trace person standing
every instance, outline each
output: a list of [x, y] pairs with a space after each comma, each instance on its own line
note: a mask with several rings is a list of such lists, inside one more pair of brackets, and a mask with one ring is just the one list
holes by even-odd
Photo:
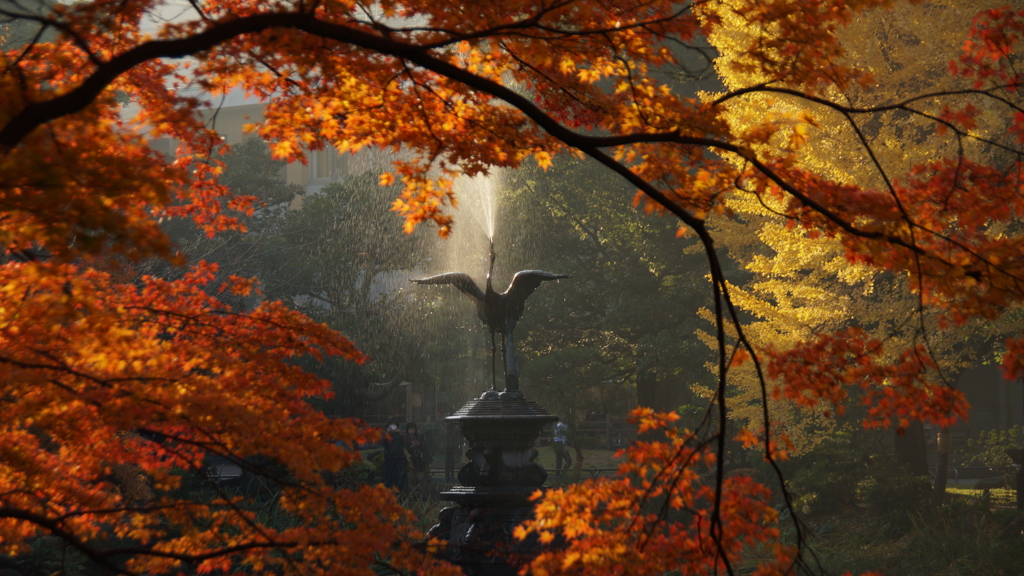
[[565, 463], [564, 469], [567, 470], [572, 466], [572, 459], [568, 449], [568, 427], [564, 422], [560, 421], [554, 425], [553, 443], [552, 444], [555, 453], [556, 463], [556, 477], [560, 477], [561, 474], [563, 459]]
[[411, 494], [418, 494], [423, 486], [427, 481], [429, 477], [429, 468], [432, 459], [422, 438], [418, 434], [417, 424], [411, 422], [406, 425], [406, 448], [409, 455], [411, 466], [410, 482], [409, 486]]
[[385, 430], [383, 441], [384, 451], [384, 461], [383, 478], [385, 486], [401, 491], [407, 463], [405, 452], [405, 440], [399, 428], [397, 421], [391, 420]]

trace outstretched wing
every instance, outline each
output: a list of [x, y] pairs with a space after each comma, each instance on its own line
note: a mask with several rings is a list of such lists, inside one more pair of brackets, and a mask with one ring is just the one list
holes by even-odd
[[524, 270], [515, 274], [511, 283], [503, 295], [506, 299], [507, 305], [512, 312], [515, 320], [521, 316], [526, 298], [544, 281], [569, 278], [569, 275], [557, 274], [536, 270]]
[[449, 284], [454, 286], [472, 298], [478, 301], [484, 299], [484, 294], [468, 274], [459, 272], [452, 272], [419, 279], [412, 279], [411, 282], [419, 284]]

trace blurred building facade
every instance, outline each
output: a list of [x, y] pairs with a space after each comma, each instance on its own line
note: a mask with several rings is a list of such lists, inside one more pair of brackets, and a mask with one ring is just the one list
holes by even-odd
[[960, 423], [951, 430], [954, 443], [976, 436], [981, 432], [996, 431], [1005, 431], [1011, 428], [1024, 426], [1024, 382], [1020, 379], [1009, 380], [1003, 377], [1002, 368], [997, 364], [991, 363], [977, 366], [963, 372], [958, 379], [957, 388], [964, 393], [971, 406], [968, 421]]

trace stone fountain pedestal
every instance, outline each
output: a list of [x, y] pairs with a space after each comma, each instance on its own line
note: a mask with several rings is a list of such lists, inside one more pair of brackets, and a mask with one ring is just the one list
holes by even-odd
[[511, 535], [515, 527], [533, 515], [533, 504], [529, 498], [546, 481], [547, 473], [535, 460], [539, 452], [533, 446], [543, 427], [559, 419], [536, 403], [522, 399], [498, 399], [496, 394], [485, 393], [482, 398], [470, 401], [446, 420], [457, 423], [470, 446], [466, 456], [471, 460], [458, 471], [458, 485], [440, 495], [442, 499], [454, 502], [455, 506], [444, 508], [439, 515], [439, 522], [428, 531], [428, 537], [446, 540], [448, 545], [439, 553], [440, 557], [460, 566], [467, 576], [515, 576], [520, 565], [530, 560], [540, 549], [535, 538], [520, 542]]

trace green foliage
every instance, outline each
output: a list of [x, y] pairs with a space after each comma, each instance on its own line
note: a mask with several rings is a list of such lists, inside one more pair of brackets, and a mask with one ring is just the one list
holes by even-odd
[[[458, 340], [431, 338], [432, 333], [454, 333], [448, 318], [417, 299], [406, 281], [423, 262], [434, 254], [438, 238], [431, 230], [423, 229], [411, 235], [403, 233], [401, 220], [388, 210], [398, 189], [379, 186], [379, 174], [371, 172], [350, 176], [305, 196], [302, 187], [285, 184], [282, 169], [286, 164], [272, 159], [268, 146], [256, 137], [232, 146], [220, 180], [236, 195], [256, 196], [259, 201], [255, 214], [245, 220], [246, 232], [224, 232], [210, 239], [187, 221], [173, 220], [164, 225], [175, 244], [191, 261], [204, 260], [219, 264], [219, 277], [210, 285], [217, 286], [231, 275], [258, 279], [262, 295], [246, 297], [217, 294], [237, 309], [247, 309], [263, 299], [281, 301], [347, 335], [371, 360], [364, 365], [329, 359], [325, 361], [299, 360], [304, 368], [336, 384], [333, 400], [314, 399], [319, 409], [337, 415], [360, 416], [393, 390], [369, 386], [374, 383], [409, 381], [428, 386], [446, 375], [444, 363], [460, 355]], [[183, 271], [154, 261], [139, 272], [174, 278]], [[464, 321], [475, 321], [471, 314]]]
[[701, 416], [706, 410], [706, 408], [690, 404], [685, 404], [678, 407], [676, 411], [681, 417], [688, 418], [686, 417], [692, 418]]
[[331, 475], [330, 481], [335, 486], [350, 489], [357, 489], [360, 485], [377, 483], [381, 481], [381, 472], [370, 462], [366, 460], [346, 467]]
[[1001, 509], [991, 510], [977, 499], [955, 498], [948, 504], [935, 510], [925, 510], [909, 515], [902, 532], [890, 531], [869, 512], [855, 509], [838, 517], [830, 517], [822, 524], [812, 526], [809, 547], [827, 574], [860, 573], [870, 570], [901, 576], [1017, 576], [1024, 565], [1024, 538], [1018, 514], [1012, 510]]
[[927, 478], [908, 474], [896, 461], [881, 434], [844, 429], [829, 435], [814, 449], [787, 464], [787, 487], [794, 496], [797, 510], [812, 517], [817, 517], [844, 512], [861, 505], [875, 515], [881, 524], [899, 528], [905, 525], [911, 513], [918, 511], [926, 504], [931, 484]]
[[830, 435], [812, 451], [792, 461], [787, 468], [791, 470], [788, 475], [787, 488], [796, 496], [795, 505], [798, 510], [806, 514], [830, 514], [849, 508], [857, 503], [857, 486], [869, 477], [869, 467], [873, 450], [864, 446], [860, 436], [844, 430]]
[[254, 196], [265, 206], [272, 206], [285, 202], [289, 202], [296, 196], [304, 193], [303, 187], [296, 184], [287, 184], [283, 177], [283, 171], [287, 164], [284, 160], [274, 160], [268, 145], [260, 138], [253, 136], [231, 147], [231, 152], [222, 158], [225, 162], [225, 169], [218, 182], [228, 187], [235, 193]]
[[931, 489], [931, 483], [927, 477], [910, 475], [891, 459], [885, 459], [875, 465], [868, 477], [859, 485], [859, 492], [869, 511], [883, 527], [891, 531], [903, 531], [913, 514], [917, 513], [927, 504]]
[[968, 439], [965, 449], [957, 451], [955, 459], [957, 465], [966, 466], [1006, 466], [1014, 463], [1006, 453], [1007, 449], [1024, 447], [1024, 426], [1014, 426], [1004, 431], [994, 430], [980, 432], [977, 437]]
[[522, 169], [507, 178], [498, 228], [500, 264], [506, 273], [523, 268], [538, 268], [570, 274], [573, 278], [540, 289], [530, 300], [517, 334], [524, 359], [523, 385], [529, 396], [567, 418], [570, 411], [580, 419], [588, 412], [624, 412], [634, 398], [665, 411], [692, 400], [691, 384], [707, 375], [702, 365], [710, 353], [691, 337], [697, 325], [696, 311], [707, 301], [706, 264], [700, 254], [685, 251], [694, 241], [676, 238], [676, 221], [647, 215], [628, 204], [636, 191], [592, 162], [563, 159], [546, 171]]
[[676, 408], [676, 412], [680, 415], [681, 419], [680, 423], [684, 427], [693, 429], [699, 424], [701, 420], [708, 411], [707, 407], [691, 404], [683, 404]]
[[368, 451], [369, 453], [364, 455], [364, 460], [374, 482], [383, 482], [384, 456], [384, 450], [378, 450]]

